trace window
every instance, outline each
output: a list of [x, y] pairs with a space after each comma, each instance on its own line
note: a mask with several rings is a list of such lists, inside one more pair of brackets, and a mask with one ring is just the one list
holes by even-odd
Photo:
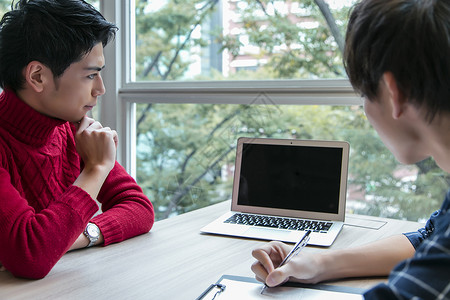
[[10, 10], [11, 5], [11, 1], [4, 0], [0, 0], [0, 12], [3, 17], [3, 15], [4, 13]]
[[355, 0], [319, 2], [320, 6], [311, 1], [272, 1], [224, 0], [206, 1], [202, 0], [178, 1], [168, 0], [155, 2], [151, 1], [137, 0], [132, 2], [131, 11], [135, 12], [130, 21], [135, 28], [131, 66], [131, 81], [192, 80], [288, 79], [309, 78], [345, 78], [345, 72], [341, 62], [344, 30], [346, 23], [345, 16]]

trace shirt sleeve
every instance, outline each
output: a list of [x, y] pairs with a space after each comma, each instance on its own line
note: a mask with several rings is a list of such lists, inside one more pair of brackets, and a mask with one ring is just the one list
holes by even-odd
[[440, 215], [440, 210], [438, 210], [433, 213], [428, 220], [425, 225], [426, 226], [417, 230], [417, 231], [405, 233], [404, 234], [409, 240], [414, 247], [416, 250], [422, 242], [429, 237], [432, 232], [434, 231], [435, 225], [434, 223], [436, 218]]
[[108, 245], [112, 243], [120, 242], [124, 240], [150, 231], [154, 223], [154, 212], [152, 204], [135, 181], [117, 161], [115, 166], [108, 176], [103, 185], [98, 196], [98, 201], [102, 204], [102, 213], [94, 217], [91, 221], [97, 225], [100, 229], [104, 238], [104, 246]]

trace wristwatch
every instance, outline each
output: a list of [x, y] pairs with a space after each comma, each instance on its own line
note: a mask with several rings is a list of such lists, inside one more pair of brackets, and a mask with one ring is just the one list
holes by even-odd
[[93, 246], [98, 239], [99, 239], [100, 233], [98, 226], [92, 223], [88, 223], [83, 233], [89, 240], [89, 244], [86, 246], [89, 247]]

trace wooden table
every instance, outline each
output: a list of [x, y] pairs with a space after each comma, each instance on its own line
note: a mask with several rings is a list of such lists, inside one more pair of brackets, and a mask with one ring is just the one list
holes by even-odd
[[[78, 250], [66, 254], [62, 258], [45, 278], [40, 280], [26, 280], [13, 277], [9, 272], [0, 272], [0, 299], [155, 299], [195, 299], [212, 283], [219, 279], [224, 274], [253, 277], [250, 267], [254, 260], [251, 256], [251, 250], [266, 242], [264, 241], [209, 235], [199, 233], [200, 228], [229, 210], [230, 202], [226, 201], [221, 203], [161, 221], [156, 222], [151, 232], [114, 245]], [[412, 222], [356, 215], [348, 215], [345, 221], [354, 225], [345, 225], [334, 244], [329, 248], [307, 246], [303, 251], [325, 251], [359, 245], [398, 233], [417, 230], [422, 224]], [[386, 278], [365, 278], [334, 281], [332, 285], [342, 285], [363, 288], [368, 288]]]

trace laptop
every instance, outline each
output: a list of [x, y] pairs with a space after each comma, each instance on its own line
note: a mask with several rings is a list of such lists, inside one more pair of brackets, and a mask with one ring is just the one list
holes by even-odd
[[242, 137], [237, 140], [236, 156], [231, 205], [231, 210], [201, 229], [202, 233], [216, 234], [267, 240], [276, 240], [295, 244], [304, 234], [308, 230], [312, 230], [309, 245], [330, 246], [336, 238], [344, 225], [349, 151], [349, 143], [342, 141], [331, 141], [255, 138], [248, 138]]

